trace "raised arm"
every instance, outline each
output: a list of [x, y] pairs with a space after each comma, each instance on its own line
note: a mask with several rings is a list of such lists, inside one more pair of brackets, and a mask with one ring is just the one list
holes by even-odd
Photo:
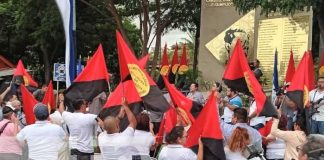
[[123, 99], [122, 106], [127, 116], [129, 123], [129, 127], [132, 127], [134, 129], [136, 128], [137, 122], [135, 117], [131, 110], [129, 109], [126, 99]]

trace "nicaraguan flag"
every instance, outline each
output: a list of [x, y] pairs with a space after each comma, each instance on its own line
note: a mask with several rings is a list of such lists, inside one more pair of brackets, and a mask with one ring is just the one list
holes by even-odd
[[274, 102], [276, 95], [276, 91], [280, 90], [279, 89], [278, 76], [278, 71], [277, 67], [278, 63], [278, 53], [276, 48], [274, 59], [274, 63], [273, 74], [273, 83], [272, 90], [273, 88], [272, 93], [272, 102]]
[[65, 32], [66, 42], [65, 61], [66, 71], [66, 85], [67, 89], [69, 87], [76, 76], [76, 67], [75, 48], [75, 32], [76, 28], [75, 23], [75, 0], [56, 0], [56, 2], [60, 11], [63, 21], [64, 28]]

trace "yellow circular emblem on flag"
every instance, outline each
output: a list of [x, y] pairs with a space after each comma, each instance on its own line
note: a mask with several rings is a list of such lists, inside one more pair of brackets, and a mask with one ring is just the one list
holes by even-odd
[[324, 66], [321, 66], [319, 70], [319, 77], [324, 77]]
[[248, 72], [244, 72], [244, 77], [248, 88], [250, 93], [253, 94], [254, 94], [253, 91], [252, 86], [249, 75], [248, 76]]
[[168, 66], [162, 66], [161, 71], [160, 69], [160, 74], [164, 76], [166, 76], [168, 73], [170, 67]]
[[181, 76], [182, 75], [189, 70], [188, 66], [186, 65], [181, 65], [178, 70], [178, 72]]
[[179, 64], [174, 64], [176, 65], [172, 66], [172, 73], [176, 74], [177, 70], [178, 72]]
[[148, 94], [150, 89], [150, 85], [148, 80], [144, 72], [140, 69], [138, 65], [134, 64], [128, 64], [128, 68], [133, 81], [135, 85], [136, 89], [140, 96], [141, 97], [142, 97]]
[[29, 81], [27, 77], [25, 76], [23, 76], [23, 78], [24, 82], [23, 82], [25, 86], [29, 86]]

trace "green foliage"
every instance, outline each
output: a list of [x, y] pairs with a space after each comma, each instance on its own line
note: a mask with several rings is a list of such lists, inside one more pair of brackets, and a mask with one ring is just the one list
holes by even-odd
[[262, 11], [261, 10], [262, 14], [266, 14], [266, 15], [272, 12], [280, 12], [284, 14], [284, 15], [293, 14], [297, 11], [301, 11], [305, 9], [305, 6], [308, 10], [312, 5], [316, 10], [316, 6], [319, 6], [323, 4], [323, 0], [233, 0], [233, 2], [239, 12], [243, 13], [247, 13], [249, 11], [258, 7], [261, 7]]
[[[57, 6], [54, 0], [8, 0], [0, 2], [0, 53], [6, 57], [15, 64], [21, 57], [26, 67], [33, 70], [33, 74], [38, 82], [44, 82], [45, 78], [44, 76], [45, 70], [44, 66], [45, 60], [49, 62], [51, 69], [48, 71], [52, 72], [53, 63], [58, 62], [64, 63], [65, 47], [65, 40], [63, 26], [60, 14]], [[104, 9], [106, 7], [98, 0], [89, 0], [88, 2], [94, 3], [96, 8], [103, 11], [99, 13], [93, 8], [85, 4], [80, 1], [76, 1], [76, 15], [77, 56], [81, 55], [85, 57], [91, 56], [97, 48], [99, 43], [103, 44], [104, 50], [109, 72], [113, 74], [112, 78], [112, 85], [118, 83], [119, 79], [118, 59], [117, 58], [115, 33], [116, 27], [112, 18], [108, 12]], [[123, 23], [136, 52], [140, 50], [138, 30], [135, 25], [131, 23], [129, 19], [125, 19]]]

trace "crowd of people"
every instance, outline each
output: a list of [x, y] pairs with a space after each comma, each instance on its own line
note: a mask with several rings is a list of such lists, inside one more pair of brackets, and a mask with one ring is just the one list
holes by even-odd
[[[152, 113], [146, 110], [136, 115], [131, 111], [126, 99], [123, 100], [118, 116], [99, 117], [103, 103], [96, 100], [103, 101], [107, 96], [103, 93], [91, 102], [81, 99], [73, 101], [74, 112], [69, 112], [64, 104], [64, 94], [59, 92], [57, 108], [49, 113], [48, 108], [45, 104], [39, 103], [33, 109], [36, 120], [35, 124], [26, 125], [26, 118], [20, 101], [16, 95], [9, 93], [9, 87], [0, 96], [0, 160], [18, 160], [22, 159], [43, 160], [89, 160], [94, 159], [94, 154], [99, 152], [103, 160], [134, 160], [155, 158], [161, 160], [202, 160], [204, 156], [204, 143], [199, 139], [198, 151], [195, 152], [185, 146], [188, 136], [187, 131], [190, 126], [183, 124], [180, 116], [178, 116], [178, 123], [171, 131], [165, 134], [162, 145], [156, 141], [156, 136], [159, 129], [160, 118], [152, 118], [155, 114], [163, 116], [163, 113]], [[251, 96], [247, 98], [250, 103], [244, 104], [242, 100], [242, 95], [232, 88], [227, 88], [224, 92], [221, 83], [215, 82], [211, 89], [216, 97], [217, 101], [215, 105], [219, 110], [220, 127], [223, 135], [224, 152], [227, 160], [255, 159], [288, 160], [324, 159], [324, 102], [322, 102], [324, 95], [324, 77], [319, 77], [317, 88], [309, 93], [309, 106], [312, 110], [309, 117], [301, 116], [296, 104], [283, 93], [278, 93], [274, 102], [279, 116], [275, 118], [271, 117], [258, 116], [255, 99]], [[191, 83], [188, 98], [204, 106], [206, 98], [199, 90], [197, 83]], [[47, 88], [44, 84], [41, 89], [36, 90], [33, 94], [39, 101], [43, 98]], [[120, 122], [126, 116], [129, 125], [124, 129], [120, 127]]]

